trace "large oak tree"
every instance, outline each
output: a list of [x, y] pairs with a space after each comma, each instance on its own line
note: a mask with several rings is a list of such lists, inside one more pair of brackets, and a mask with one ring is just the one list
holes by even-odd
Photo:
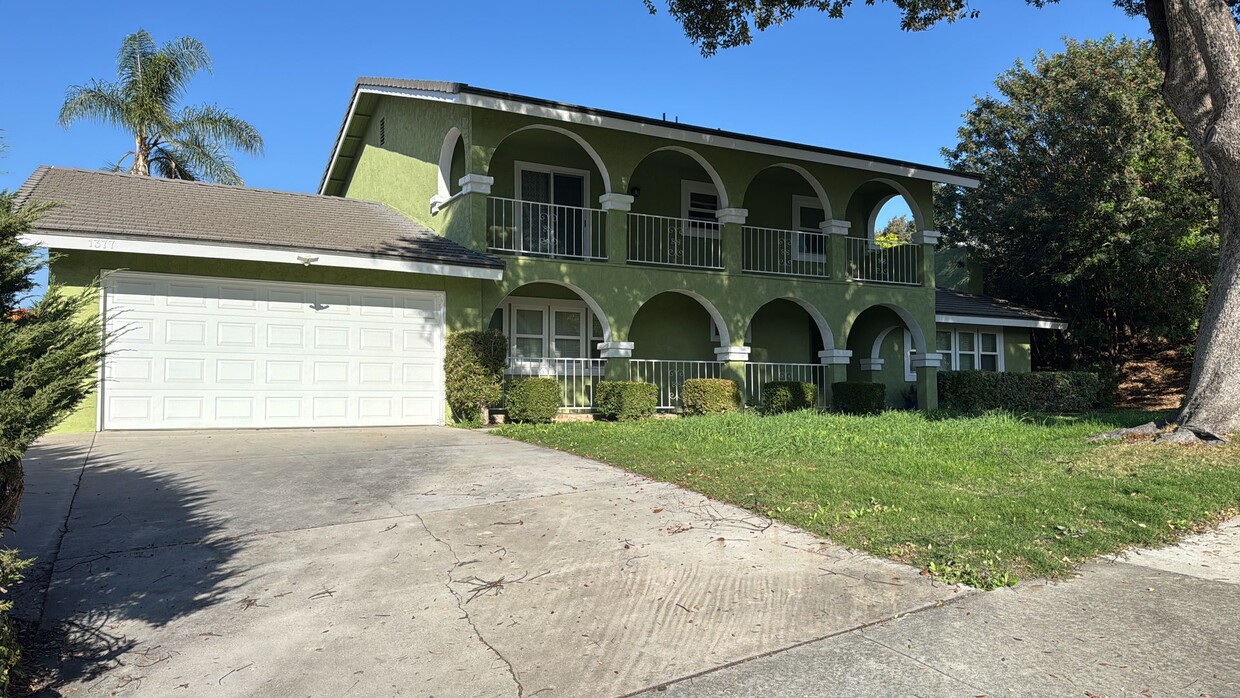
[[[1199, 331], [1189, 391], [1179, 418], [1182, 430], [1201, 436], [1222, 438], [1240, 431], [1240, 33], [1237, 29], [1240, 0], [1114, 0], [1124, 12], [1148, 19], [1163, 74], [1162, 93], [1169, 107], [1183, 125], [1219, 199], [1220, 243], [1219, 266], [1210, 290]], [[705, 55], [751, 42], [753, 29], [764, 30], [804, 11], [819, 11], [840, 19], [855, 5], [854, 0], [668, 0], [669, 10]], [[901, 28], [912, 31], [924, 30], [939, 23], [976, 18], [981, 12], [966, 0], [887, 0], [902, 11]], [[1056, 0], [1025, 0], [1038, 8]], [[874, 5], [880, 0], [863, 0], [865, 5]], [[653, 12], [653, 0], [644, 0]]]

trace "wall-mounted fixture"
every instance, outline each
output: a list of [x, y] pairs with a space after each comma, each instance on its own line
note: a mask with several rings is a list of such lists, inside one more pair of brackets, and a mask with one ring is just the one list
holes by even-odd
[[313, 263], [318, 261], [319, 257], [315, 256], [307, 255], [298, 255], [297, 260], [304, 266], [309, 266]]
[[638, 187], [631, 187], [629, 191], [629, 195], [635, 199], [640, 196], [641, 189]]

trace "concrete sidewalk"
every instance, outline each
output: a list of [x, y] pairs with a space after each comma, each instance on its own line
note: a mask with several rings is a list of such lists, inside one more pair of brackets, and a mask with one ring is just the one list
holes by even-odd
[[1140, 552], [1084, 566], [1074, 578], [1060, 583], [1026, 583], [1012, 589], [968, 595], [941, 606], [721, 669], [664, 687], [656, 694], [667, 698], [765, 696], [1071, 696], [1075, 697], [1132, 696], [1240, 696], [1240, 522], [1239, 518], [1211, 532], [1166, 549]]

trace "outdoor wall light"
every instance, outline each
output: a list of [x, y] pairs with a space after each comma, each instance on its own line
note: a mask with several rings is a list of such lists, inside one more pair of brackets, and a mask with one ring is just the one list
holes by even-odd
[[631, 187], [629, 191], [630, 196], [636, 198], [640, 195], [641, 189], [638, 187]]
[[319, 258], [317, 256], [305, 255], [298, 255], [297, 258], [303, 265], [308, 267], [313, 263], [318, 261]]

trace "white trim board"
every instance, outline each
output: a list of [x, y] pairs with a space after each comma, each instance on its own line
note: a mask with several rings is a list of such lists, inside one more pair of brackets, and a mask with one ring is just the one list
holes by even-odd
[[936, 314], [935, 323], [990, 326], [997, 327], [1017, 327], [1039, 329], [1067, 330], [1068, 323], [1045, 320], [1032, 320], [1009, 318]]
[[[54, 249], [176, 256], [223, 260], [266, 262], [312, 266], [321, 266], [459, 277], [500, 281], [504, 270], [459, 265], [323, 252], [310, 249], [300, 251], [294, 250], [234, 246], [208, 243], [156, 241], [110, 237], [106, 235], [86, 236], [43, 233], [39, 232], [20, 236], [21, 243]], [[312, 259], [311, 264], [305, 264], [304, 258]]]
[[[674, 141], [770, 155], [780, 158], [841, 166], [876, 173], [975, 188], [981, 183], [977, 178], [934, 172], [918, 168], [835, 154], [799, 149], [791, 146], [756, 142], [725, 135], [717, 135], [667, 126], [652, 124], [611, 116], [586, 113], [569, 109], [465, 92], [452, 94], [412, 89], [362, 85], [357, 88], [357, 94], [365, 93], [451, 103], [547, 119], [663, 138]], [[338, 158], [339, 146], [332, 158], [319, 193], [323, 193]], [[355, 104], [350, 106], [350, 120]]]

